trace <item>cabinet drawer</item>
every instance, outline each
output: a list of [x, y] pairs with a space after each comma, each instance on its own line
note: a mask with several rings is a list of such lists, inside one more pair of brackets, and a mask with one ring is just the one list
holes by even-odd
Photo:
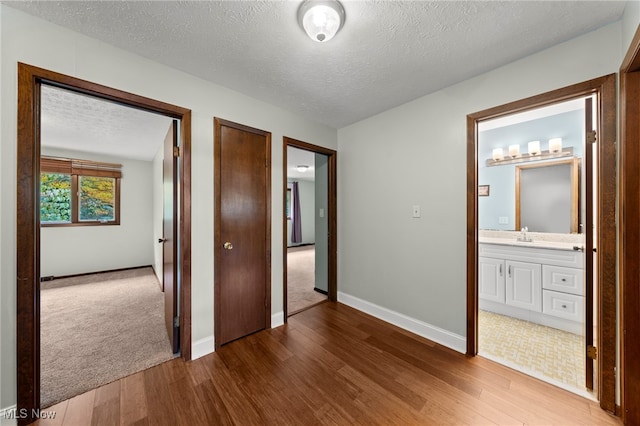
[[546, 289], [578, 295], [584, 295], [583, 270], [579, 269], [547, 265], [543, 265], [543, 288]]
[[584, 297], [571, 294], [562, 293], [549, 290], [543, 290], [543, 313], [570, 320], [581, 322], [584, 320]]

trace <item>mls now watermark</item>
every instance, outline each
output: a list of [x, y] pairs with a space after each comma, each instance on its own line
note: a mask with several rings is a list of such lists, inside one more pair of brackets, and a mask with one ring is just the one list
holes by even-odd
[[56, 416], [56, 411], [50, 411], [38, 409], [32, 409], [22, 408], [20, 409], [15, 408], [11, 409], [4, 410], [4, 418], [8, 420], [14, 420], [30, 418], [39, 419], [54, 419]]

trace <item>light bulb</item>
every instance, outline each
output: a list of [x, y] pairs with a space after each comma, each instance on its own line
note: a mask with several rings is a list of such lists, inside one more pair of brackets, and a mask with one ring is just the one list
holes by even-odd
[[560, 153], [562, 150], [562, 139], [560, 138], [553, 138], [549, 140], [549, 152], [552, 153]]
[[307, 0], [301, 6], [298, 12], [299, 23], [310, 38], [315, 41], [320, 42], [325, 42], [333, 38], [343, 25], [345, 18], [345, 14], [344, 9], [338, 1], [332, 0]]

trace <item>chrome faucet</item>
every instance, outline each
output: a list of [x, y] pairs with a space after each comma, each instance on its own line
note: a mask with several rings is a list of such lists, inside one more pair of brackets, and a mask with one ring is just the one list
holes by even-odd
[[517, 238], [517, 241], [524, 242], [531, 242], [532, 240], [531, 238], [527, 236], [528, 228], [529, 227], [523, 227], [520, 232], [520, 234]]

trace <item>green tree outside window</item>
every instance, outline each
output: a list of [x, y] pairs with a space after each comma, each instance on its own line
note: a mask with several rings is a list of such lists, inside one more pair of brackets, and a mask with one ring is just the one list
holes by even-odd
[[41, 173], [40, 210], [40, 216], [41, 222], [48, 223], [67, 223], [71, 222], [71, 176], [67, 174], [47, 173]]
[[122, 174], [122, 165], [111, 163], [97, 162], [86, 160], [42, 156], [40, 160], [40, 223], [44, 226], [107, 225], [120, 225], [120, 189]]
[[79, 176], [79, 183], [80, 202], [79, 219], [82, 221], [111, 221], [115, 219], [115, 178], [84, 176]]

